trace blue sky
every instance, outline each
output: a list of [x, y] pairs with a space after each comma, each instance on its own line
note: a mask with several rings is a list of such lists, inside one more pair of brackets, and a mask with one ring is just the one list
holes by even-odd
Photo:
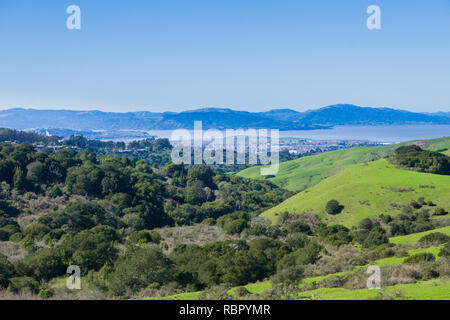
[[[450, 111], [450, 0], [409, 1], [320, 0], [311, 1], [291, 0], [162, 0], [158, 1], [48, 0], [0, 0], [0, 108], [27, 107], [46, 109], [73, 109], [124, 112], [141, 110], [160, 111], [178, 111], [203, 107], [228, 107], [239, 110], [262, 111], [274, 108], [290, 108], [301, 111], [337, 103], [352, 103], [364, 106], [393, 107], [416, 111]], [[367, 7], [373, 4], [380, 5], [382, 16], [382, 30], [371, 31], [366, 28]], [[82, 30], [66, 29], [66, 8], [73, 3], [81, 7]]]

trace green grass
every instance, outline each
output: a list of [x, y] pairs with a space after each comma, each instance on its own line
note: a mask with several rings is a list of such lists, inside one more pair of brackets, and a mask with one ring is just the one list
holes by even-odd
[[185, 301], [193, 300], [197, 300], [199, 295], [202, 293], [200, 292], [195, 292], [191, 293], [186, 293], [180, 294], [164, 297], [151, 297], [139, 299], [137, 300], [187, 300]]
[[378, 260], [375, 263], [376, 265], [381, 267], [384, 266], [392, 266], [399, 265], [403, 264], [406, 259], [410, 256], [423, 253], [432, 253], [438, 261], [439, 257], [438, 255], [443, 247], [444, 246], [440, 246], [438, 247], [425, 248], [415, 249], [408, 252], [408, 257], [391, 257]]
[[[302, 191], [337, 173], [343, 169], [356, 164], [378, 160], [383, 157], [393, 153], [393, 151], [404, 143], [397, 145], [370, 147], [360, 147], [323, 153], [318, 155], [310, 156], [286, 162], [280, 164], [280, 169], [277, 175], [269, 180], [281, 187], [291, 191]], [[441, 151], [450, 149], [450, 137], [431, 140], [418, 141], [417, 144], [420, 144], [423, 148], [435, 151], [439, 150]], [[261, 167], [251, 167], [237, 174], [242, 177], [256, 179], [264, 179], [260, 174]]]
[[[323, 153], [318, 155], [310, 156], [287, 162], [281, 163], [279, 171], [275, 178], [268, 179], [280, 187], [291, 191], [300, 191], [310, 187], [318, 183], [322, 180], [332, 175], [349, 166], [360, 163], [367, 162], [379, 159], [389, 154], [391, 150], [388, 145], [380, 147], [368, 147], [354, 148]], [[252, 167], [236, 174], [245, 178], [261, 179], [260, 172], [261, 167]]]
[[[276, 222], [282, 212], [297, 213], [309, 212], [317, 214], [324, 222], [340, 224], [350, 227], [358, 224], [362, 219], [378, 217], [381, 213], [395, 215], [402, 211], [393, 207], [389, 204], [406, 204], [421, 197], [432, 201], [437, 205], [446, 209], [450, 209], [450, 176], [438, 175], [417, 172], [395, 168], [385, 158], [377, 161], [363, 164], [354, 165], [323, 181], [307, 190], [303, 191], [288, 199], [279, 205], [263, 213], [262, 216]], [[334, 216], [328, 215], [325, 211], [326, 203], [332, 199], [337, 199], [345, 208], [341, 214]], [[436, 188], [420, 188], [421, 185], [432, 185]], [[405, 192], [400, 192], [401, 189], [412, 190]]]
[[[412, 284], [404, 284], [382, 288], [385, 293], [393, 293], [400, 290], [406, 298], [417, 300], [450, 300], [450, 281], [445, 281], [441, 279], [439, 280], [433, 280], [424, 282], [420, 282]], [[366, 300], [375, 298], [379, 291], [377, 290], [370, 290], [366, 289], [360, 290], [353, 290], [341, 288], [321, 288], [315, 290], [303, 292], [296, 298], [300, 300], [304, 299], [331, 300]]]
[[425, 232], [412, 234], [404, 236], [401, 236], [390, 238], [390, 242], [397, 245], [414, 245], [423, 237], [429, 234], [435, 233], [439, 232], [447, 235], [450, 236], [450, 226], [447, 226], [447, 227], [431, 230]]

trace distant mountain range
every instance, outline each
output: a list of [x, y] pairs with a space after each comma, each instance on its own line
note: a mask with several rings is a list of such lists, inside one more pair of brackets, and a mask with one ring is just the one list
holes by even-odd
[[94, 111], [15, 109], [0, 111], [0, 127], [22, 130], [40, 129], [45, 128], [79, 130], [171, 130], [179, 128], [192, 129], [195, 121], [203, 121], [203, 129], [227, 129], [268, 128], [284, 130], [299, 130], [329, 128], [334, 126], [357, 125], [397, 125], [420, 124], [450, 124], [450, 114], [443, 112], [434, 114], [424, 113], [418, 113], [388, 108], [368, 108], [345, 104], [341, 104], [304, 112], [299, 112], [288, 109], [281, 109], [255, 113], [228, 109], [208, 108], [178, 113], [170, 112], [163, 113], [143, 112], [115, 113]]

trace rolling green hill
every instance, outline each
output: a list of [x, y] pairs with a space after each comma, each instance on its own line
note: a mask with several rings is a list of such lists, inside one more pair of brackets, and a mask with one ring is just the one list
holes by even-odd
[[[318, 155], [310, 156], [286, 162], [280, 164], [280, 169], [277, 175], [269, 180], [281, 187], [291, 191], [302, 191], [318, 183], [322, 180], [337, 173], [343, 169], [356, 164], [377, 160], [392, 153], [398, 147], [407, 143], [403, 143], [398, 145], [394, 145], [374, 147], [360, 147], [323, 153]], [[412, 142], [407, 144], [418, 144], [424, 149], [434, 151], [449, 152], [450, 146], [450, 137], [437, 139]], [[263, 179], [260, 174], [261, 167], [251, 167], [237, 174], [242, 177], [256, 179]]]
[[[281, 212], [300, 213], [306, 212], [318, 214], [326, 223], [338, 223], [350, 227], [356, 225], [364, 218], [377, 217], [381, 214], [388, 214], [395, 215], [401, 212], [401, 208], [394, 208], [395, 204], [399, 205], [406, 204], [421, 197], [432, 201], [437, 205], [446, 209], [450, 208], [450, 176], [437, 175], [406, 170], [396, 168], [385, 159], [352, 166], [322, 181], [318, 184], [288, 199], [279, 205], [263, 213], [263, 216], [275, 222]], [[341, 214], [334, 216], [328, 215], [325, 211], [326, 202], [335, 198], [345, 207]], [[433, 188], [427, 187], [422, 186], [433, 186]]]

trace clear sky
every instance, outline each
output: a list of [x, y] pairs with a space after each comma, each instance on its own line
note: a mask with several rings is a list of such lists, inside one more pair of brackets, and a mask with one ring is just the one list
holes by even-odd
[[[44, 109], [73, 109], [124, 112], [141, 110], [158, 111], [178, 111], [203, 107], [227, 107], [239, 110], [262, 111], [274, 108], [291, 108], [299, 111], [339, 103], [350, 103], [366, 106], [400, 108], [415, 111], [450, 111], [450, 0], [370, 0], [161, 0], [157, 1], [129, 0], [125, 1], [87, 0], [0, 0], [0, 108], [29, 107]], [[369, 31], [366, 26], [367, 7], [373, 3], [381, 7], [382, 29]], [[66, 29], [66, 8], [73, 3], [81, 8], [82, 30]]]

